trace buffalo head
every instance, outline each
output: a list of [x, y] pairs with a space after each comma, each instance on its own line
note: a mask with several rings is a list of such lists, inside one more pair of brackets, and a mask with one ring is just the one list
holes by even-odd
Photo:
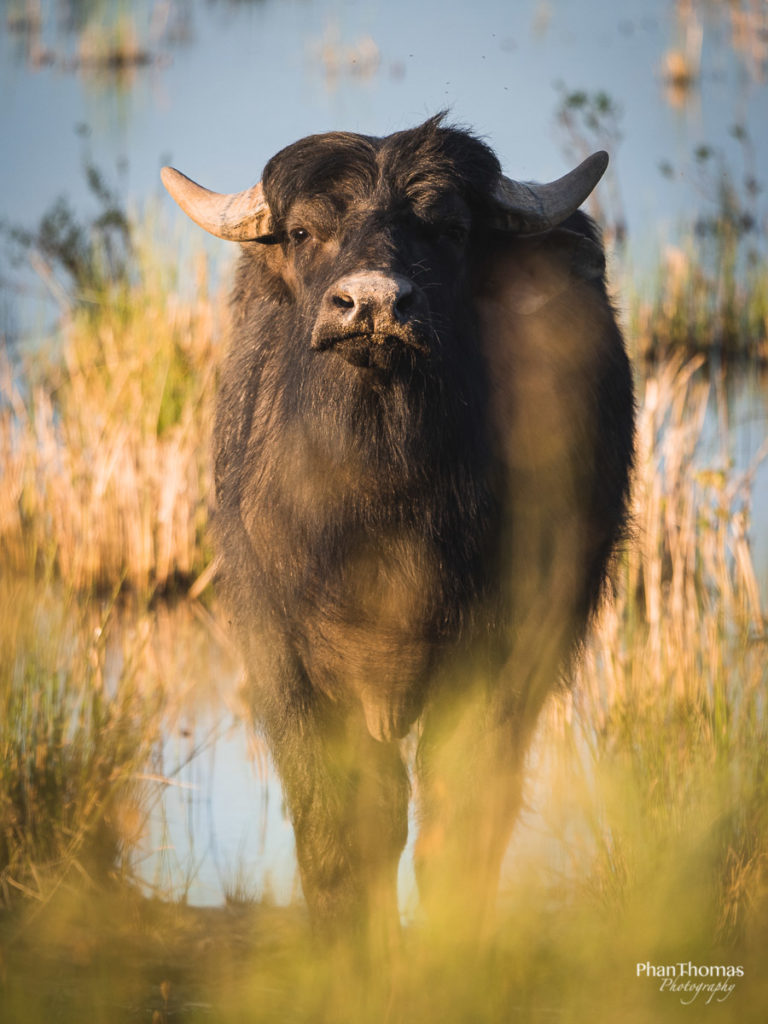
[[[272, 293], [298, 306], [306, 331], [306, 342], [313, 350], [335, 354], [359, 370], [362, 377], [379, 382], [398, 369], [410, 373], [419, 361], [440, 353], [443, 327], [465, 317], [472, 250], [485, 247], [489, 231], [525, 237], [548, 232], [565, 222], [589, 195], [606, 169], [608, 155], [598, 151], [562, 178], [549, 184], [522, 184], [503, 175], [492, 152], [464, 134], [434, 131], [435, 118], [420, 129], [430, 146], [419, 147], [419, 130], [398, 133], [382, 140], [341, 133], [312, 136], [285, 148], [267, 164], [262, 182], [242, 192], [228, 195], [212, 193], [169, 166], [161, 171], [164, 185], [186, 213], [203, 228], [217, 237], [272, 249], [264, 262], [265, 281]], [[582, 250], [590, 244], [581, 238]]]

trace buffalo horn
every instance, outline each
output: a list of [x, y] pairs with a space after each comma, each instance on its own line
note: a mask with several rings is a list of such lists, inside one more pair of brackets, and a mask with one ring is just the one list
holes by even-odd
[[546, 184], [517, 182], [504, 176], [500, 179], [495, 196], [500, 212], [500, 227], [521, 234], [534, 234], [550, 230], [563, 222], [583, 203], [593, 190], [607, 168], [609, 157], [605, 151], [598, 151], [590, 156], [577, 167], [556, 181]]
[[228, 240], [245, 241], [257, 238], [268, 232], [269, 208], [265, 199], [261, 183], [239, 193], [221, 194], [213, 192], [199, 185], [172, 167], [163, 167], [161, 173], [162, 182], [172, 197], [186, 214], [198, 225], [215, 236]]

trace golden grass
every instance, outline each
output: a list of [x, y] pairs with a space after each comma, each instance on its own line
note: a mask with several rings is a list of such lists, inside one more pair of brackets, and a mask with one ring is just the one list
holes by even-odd
[[189, 582], [204, 569], [208, 555], [204, 540], [210, 484], [209, 453], [213, 394], [218, 363], [221, 305], [209, 297], [205, 259], [198, 259], [195, 298], [183, 302], [174, 290], [168, 274], [149, 257], [141, 261], [141, 280], [127, 289], [115, 289], [94, 297], [92, 305], [74, 310], [63, 324], [60, 357], [46, 369], [28, 369], [20, 382], [6, 366], [2, 387], [5, 403], [0, 409], [0, 460], [4, 468], [4, 484], [0, 494], [0, 551], [6, 564], [20, 571], [48, 569], [73, 589], [111, 588], [121, 580], [141, 592], [169, 588], [175, 581]]
[[149, 609], [142, 601], [76, 595], [59, 585], [45, 586], [20, 577], [4, 576], [0, 578], [0, 914], [22, 894], [38, 906], [46, 904], [62, 886], [101, 900], [108, 884], [161, 894], [165, 899], [185, 889], [194, 873], [194, 865], [172, 846], [165, 850], [164, 790], [182, 784], [176, 777], [214, 738], [210, 727], [198, 734], [194, 722], [245, 714], [238, 692], [240, 663], [212, 615], [197, 602], [157, 602]]
[[[768, 687], [768, 624], [748, 542], [754, 467], [737, 474], [729, 461], [727, 437], [716, 460], [701, 458], [700, 443], [712, 385], [698, 373], [700, 362], [673, 360], [647, 378], [640, 418], [639, 455], [634, 494], [635, 536], [623, 559], [616, 598], [604, 607], [580, 667], [574, 691], [554, 702], [540, 741], [556, 772], [548, 792], [555, 795], [554, 830], [559, 837], [570, 882], [623, 926], [616, 948], [660, 964], [691, 956], [753, 955], [768, 923], [768, 727], [765, 698]], [[768, 453], [766, 444], [754, 464]]]
[[146, 648], [136, 636], [122, 635], [114, 646], [114, 605], [78, 607], [64, 592], [31, 588], [24, 580], [0, 579], [0, 906], [10, 904], [21, 894], [43, 905], [63, 883], [98, 885], [123, 874], [144, 822], [140, 776], [151, 762], [159, 739], [164, 690], [139, 670]]

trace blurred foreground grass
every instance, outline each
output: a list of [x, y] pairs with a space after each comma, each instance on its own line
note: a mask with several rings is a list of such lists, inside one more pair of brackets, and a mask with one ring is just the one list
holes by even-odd
[[[699, 451], [710, 387], [697, 362], [660, 361], [644, 380], [634, 501], [634, 536], [616, 570], [616, 593], [594, 628], [574, 688], [551, 699], [531, 757], [528, 804], [507, 860], [496, 931], [487, 951], [466, 949], [458, 935], [434, 934], [418, 916], [405, 932], [403, 957], [391, 967], [364, 971], [352, 950], [318, 950], [309, 939], [301, 909], [242, 904], [205, 911], [148, 895], [136, 879], [132, 851], [146, 824], [169, 702], [181, 701], [170, 666], [145, 655], [155, 609], [144, 602], [129, 629], [115, 592], [125, 583], [145, 598], [196, 578], [209, 561], [205, 540], [211, 403], [219, 355], [219, 316], [200, 263], [195, 298], [182, 303], [169, 276], [146, 260], [140, 278], [110, 294], [109, 301], [73, 310], [64, 325], [61, 358], [20, 376], [7, 369], [0, 418], [0, 552], [0, 1019], [4, 1022], [198, 1021], [596, 1021], [764, 1021], [768, 1015], [768, 981], [763, 964], [768, 941], [768, 635], [749, 545], [752, 474], [737, 474], [725, 454], [703, 463]], [[725, 1002], [660, 990], [661, 980], [637, 976], [637, 964], [689, 963], [743, 968]], [[171, 629], [168, 645], [184, 643]]]

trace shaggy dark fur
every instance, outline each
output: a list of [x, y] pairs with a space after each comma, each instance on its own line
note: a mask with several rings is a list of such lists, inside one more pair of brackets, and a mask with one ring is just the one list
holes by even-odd
[[[522, 761], [539, 709], [566, 667], [601, 593], [610, 559], [626, 522], [634, 424], [631, 372], [606, 292], [599, 235], [580, 212], [554, 232], [518, 239], [495, 226], [493, 191], [501, 169], [492, 151], [472, 135], [435, 119], [383, 139], [336, 133], [302, 139], [270, 159], [262, 179], [272, 218], [269, 233], [244, 245], [233, 296], [233, 338], [221, 383], [215, 441], [216, 529], [223, 587], [246, 659], [256, 710], [279, 770], [294, 828], [305, 895], [316, 926], [334, 933], [373, 919], [396, 928], [396, 873], [407, 830], [408, 780], [397, 741], [420, 718], [418, 880], [433, 913], [454, 913], [453, 927], [474, 928], [487, 911], [519, 801]], [[338, 326], [350, 308], [347, 279], [363, 270], [398, 278], [404, 298], [384, 329], [373, 316], [348, 331]]]

